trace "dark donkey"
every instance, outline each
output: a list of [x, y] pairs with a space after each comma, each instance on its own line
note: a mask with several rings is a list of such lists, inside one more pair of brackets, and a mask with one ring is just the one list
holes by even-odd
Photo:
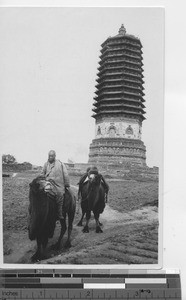
[[85, 214], [86, 214], [86, 224], [83, 229], [83, 232], [89, 232], [89, 223], [91, 215], [91, 211], [93, 212], [96, 223], [96, 232], [99, 233], [103, 232], [101, 228], [101, 223], [99, 222], [99, 218], [100, 214], [104, 211], [105, 205], [105, 192], [101, 179], [101, 175], [97, 174], [96, 174], [91, 178], [89, 178], [89, 180], [83, 184], [82, 189], [82, 193], [81, 191], [82, 197], [81, 205], [82, 211], [82, 217], [78, 224], [76, 225], [81, 226], [82, 226], [82, 221]]
[[[37, 249], [36, 253], [32, 257], [32, 261], [40, 260], [45, 258], [45, 251], [48, 241], [48, 239], [53, 237], [57, 219], [57, 207], [55, 199], [55, 195], [51, 195], [45, 192], [43, 186], [43, 177], [38, 177], [30, 183], [29, 200], [29, 223], [28, 227], [29, 233], [29, 240], [37, 240]], [[67, 228], [66, 221], [66, 217], [68, 214], [68, 238], [65, 247], [71, 247], [71, 242], [70, 240], [75, 212], [76, 204], [76, 199], [71, 189], [65, 190], [65, 196], [63, 209], [64, 219], [60, 221], [61, 225], [61, 230], [59, 238], [55, 246], [56, 249], [59, 249], [61, 245], [61, 241], [65, 233]]]

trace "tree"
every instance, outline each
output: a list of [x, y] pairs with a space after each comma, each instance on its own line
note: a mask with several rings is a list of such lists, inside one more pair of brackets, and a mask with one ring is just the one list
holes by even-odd
[[13, 155], [7, 154], [3, 154], [2, 157], [2, 163], [5, 164], [12, 164], [16, 163], [16, 159]]

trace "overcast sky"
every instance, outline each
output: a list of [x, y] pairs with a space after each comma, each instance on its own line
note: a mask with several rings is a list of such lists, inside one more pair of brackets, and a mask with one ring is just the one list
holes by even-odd
[[91, 118], [96, 76], [100, 52], [102, 42], [109, 36], [116, 35], [122, 23], [124, 24], [128, 33], [139, 37], [143, 45], [145, 91], [146, 119], [143, 123], [142, 139], [147, 147], [147, 162], [149, 166], [159, 166], [162, 159], [163, 116], [164, 94], [163, 66], [164, 40], [164, 10], [159, 8], [63, 8], [0, 8], [0, 108], [1, 112], [0, 125], [0, 138], [2, 146], [1, 153], [9, 153], [14, 155], [18, 162], [28, 161], [34, 164], [42, 165], [47, 160], [47, 154], [50, 149], [55, 149], [58, 157], [65, 162], [70, 158], [76, 162], [88, 162], [89, 145], [94, 137], [94, 128], [95, 120]]

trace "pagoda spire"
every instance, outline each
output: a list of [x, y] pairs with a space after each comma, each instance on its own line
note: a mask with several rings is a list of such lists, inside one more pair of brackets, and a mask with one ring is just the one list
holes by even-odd
[[119, 34], [121, 35], [125, 35], [126, 34], [126, 30], [123, 24], [122, 24], [119, 30]]

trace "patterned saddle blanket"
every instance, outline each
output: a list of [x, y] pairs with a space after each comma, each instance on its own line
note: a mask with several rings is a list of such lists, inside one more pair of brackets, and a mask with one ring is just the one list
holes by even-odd
[[53, 198], [57, 196], [58, 194], [57, 188], [55, 182], [52, 180], [47, 180], [44, 179], [40, 180], [40, 185], [43, 189], [44, 192], [49, 196], [53, 197]]

